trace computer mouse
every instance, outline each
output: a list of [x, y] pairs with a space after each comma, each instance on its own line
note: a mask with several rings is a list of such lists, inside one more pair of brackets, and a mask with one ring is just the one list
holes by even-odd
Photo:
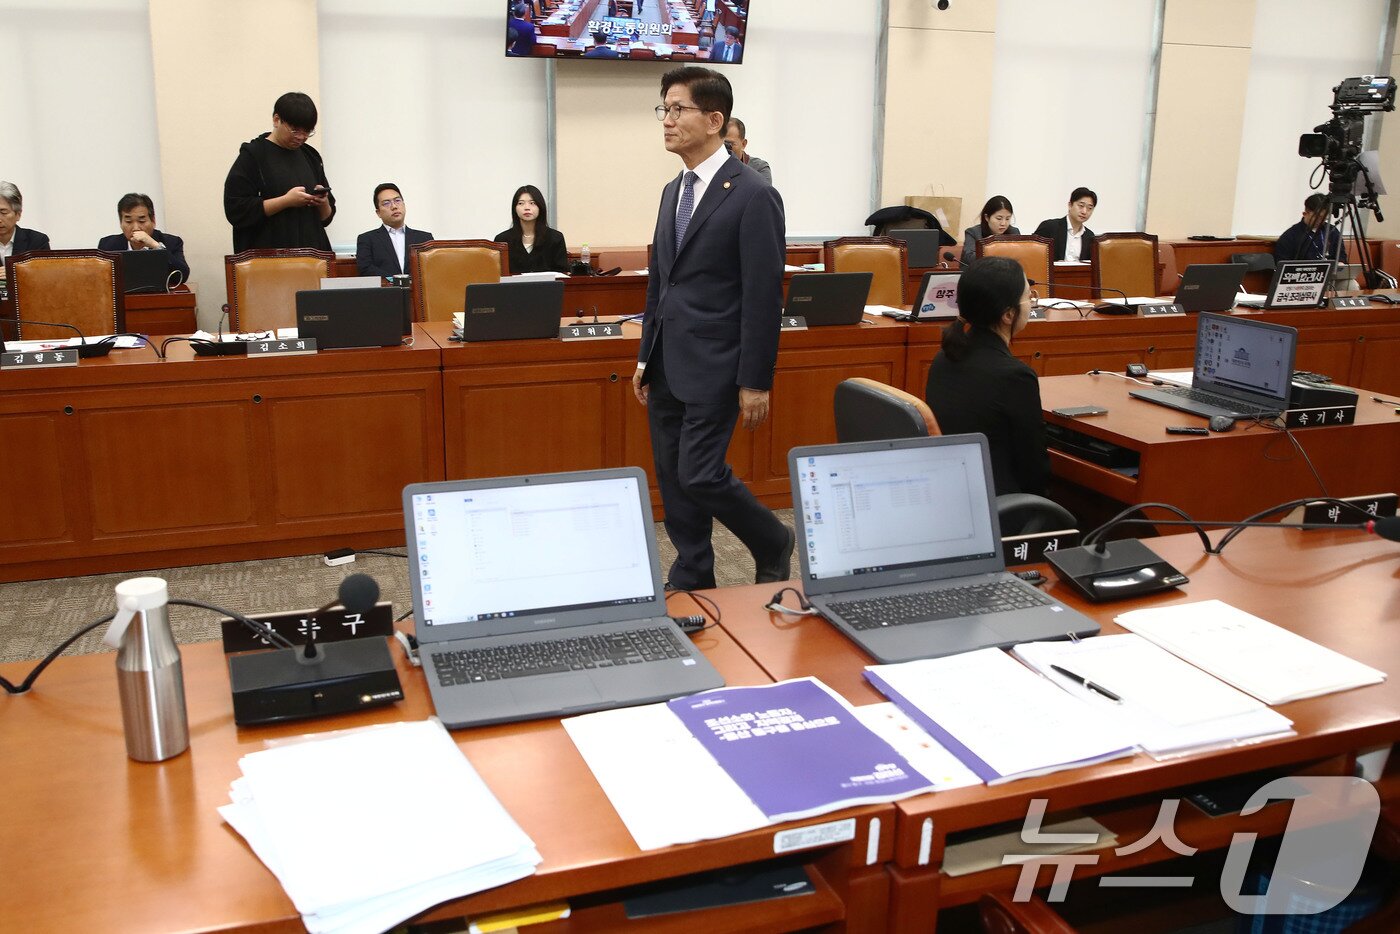
[[1235, 426], [1235, 420], [1228, 416], [1218, 415], [1210, 418], [1208, 425], [1209, 430], [1213, 432], [1226, 432], [1232, 430]]

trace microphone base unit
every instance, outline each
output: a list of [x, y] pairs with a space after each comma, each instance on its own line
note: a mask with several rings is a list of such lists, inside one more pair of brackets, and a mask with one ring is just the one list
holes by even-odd
[[104, 357], [108, 356], [115, 345], [115, 340], [104, 341], [89, 343], [84, 343], [77, 345], [79, 359], [87, 359]]
[[246, 726], [338, 714], [395, 703], [405, 696], [386, 641], [383, 637], [317, 644], [320, 662], [304, 663], [298, 658], [304, 650], [300, 647], [230, 656], [228, 660], [235, 724]]
[[1138, 539], [1123, 539], [1107, 543], [1105, 552], [1100, 554], [1095, 546], [1086, 546], [1048, 553], [1045, 557], [1054, 568], [1058, 577], [1084, 597], [1094, 602], [1105, 602], [1142, 596], [1174, 589], [1190, 581], [1187, 577], [1161, 558]]

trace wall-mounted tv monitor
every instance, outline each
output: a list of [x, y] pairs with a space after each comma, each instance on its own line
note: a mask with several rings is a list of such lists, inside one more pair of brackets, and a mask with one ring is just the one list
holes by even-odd
[[592, 60], [665, 61], [711, 65], [740, 64], [743, 59], [750, 0], [507, 0], [505, 54], [510, 57], [553, 57]]

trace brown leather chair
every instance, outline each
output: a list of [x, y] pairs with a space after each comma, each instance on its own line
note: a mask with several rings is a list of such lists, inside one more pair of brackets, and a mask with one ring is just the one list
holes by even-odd
[[453, 314], [464, 310], [465, 286], [474, 283], [495, 283], [509, 273], [508, 246], [503, 243], [481, 240], [436, 240], [412, 245], [409, 254], [409, 267], [412, 280], [412, 298], [415, 321], [450, 321]]
[[1179, 276], [1174, 247], [1171, 243], [1158, 243], [1158, 260], [1160, 265], [1159, 280], [1159, 289], [1165, 294], [1174, 294], [1179, 280]]
[[557, 57], [558, 49], [554, 43], [536, 42], [531, 49], [531, 55], [535, 57]]
[[929, 406], [915, 395], [869, 378], [848, 378], [837, 385], [834, 396], [834, 410], [838, 442], [875, 441], [915, 437], [936, 436], [941, 433], [936, 419]]
[[823, 261], [826, 272], [870, 272], [874, 274], [866, 303], [900, 307], [906, 304], [905, 291], [907, 279], [907, 245], [904, 241], [887, 237], [844, 237], [823, 243]]
[[626, 56], [631, 60], [654, 60], [656, 56], [654, 50], [645, 48], [631, 48]]
[[297, 326], [295, 296], [297, 291], [319, 289], [321, 279], [329, 277], [333, 253], [297, 247], [293, 249], [256, 249], [225, 256], [225, 265], [229, 320], [228, 329], [232, 331], [260, 331]]
[[[12, 256], [6, 262], [13, 312], [17, 319], [68, 324], [89, 336], [119, 333], [125, 331], [125, 316], [122, 265], [116, 253], [85, 249], [81, 250], [29, 251]], [[73, 332], [65, 328], [17, 324], [17, 336], [21, 339], [73, 338]]]
[[1045, 289], [1054, 282], [1052, 256], [1052, 243], [1049, 239], [1033, 235], [1005, 235], [980, 239], [976, 243], [976, 257], [980, 259], [984, 256], [1000, 256], [1016, 260], [1022, 267], [1028, 279], [1033, 280], [1036, 288], [1041, 289], [1041, 296], [1045, 297]]
[[[1143, 233], [1119, 232], [1097, 235], [1092, 244], [1090, 257], [1092, 261], [1092, 284], [1095, 289], [1109, 289], [1123, 292], [1128, 296], [1156, 296], [1161, 293], [1157, 275], [1157, 235]], [[1113, 301], [1117, 293], [1104, 294], [1097, 292], [1105, 301]]]

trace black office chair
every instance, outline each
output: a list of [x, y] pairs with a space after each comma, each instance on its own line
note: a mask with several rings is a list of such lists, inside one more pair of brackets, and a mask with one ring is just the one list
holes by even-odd
[[1264, 253], [1255, 252], [1251, 253], [1238, 253], [1230, 255], [1230, 263], [1246, 265], [1248, 272], [1267, 272], [1272, 274], [1276, 268], [1275, 257], [1270, 253]]
[[[838, 443], [932, 436], [941, 434], [936, 418], [927, 403], [912, 394], [868, 378], [850, 378], [838, 384], [835, 391], [834, 408]], [[1034, 494], [1016, 493], [997, 496], [997, 511], [1003, 537], [1077, 528], [1077, 522], [1070, 512], [1051, 500]]]

